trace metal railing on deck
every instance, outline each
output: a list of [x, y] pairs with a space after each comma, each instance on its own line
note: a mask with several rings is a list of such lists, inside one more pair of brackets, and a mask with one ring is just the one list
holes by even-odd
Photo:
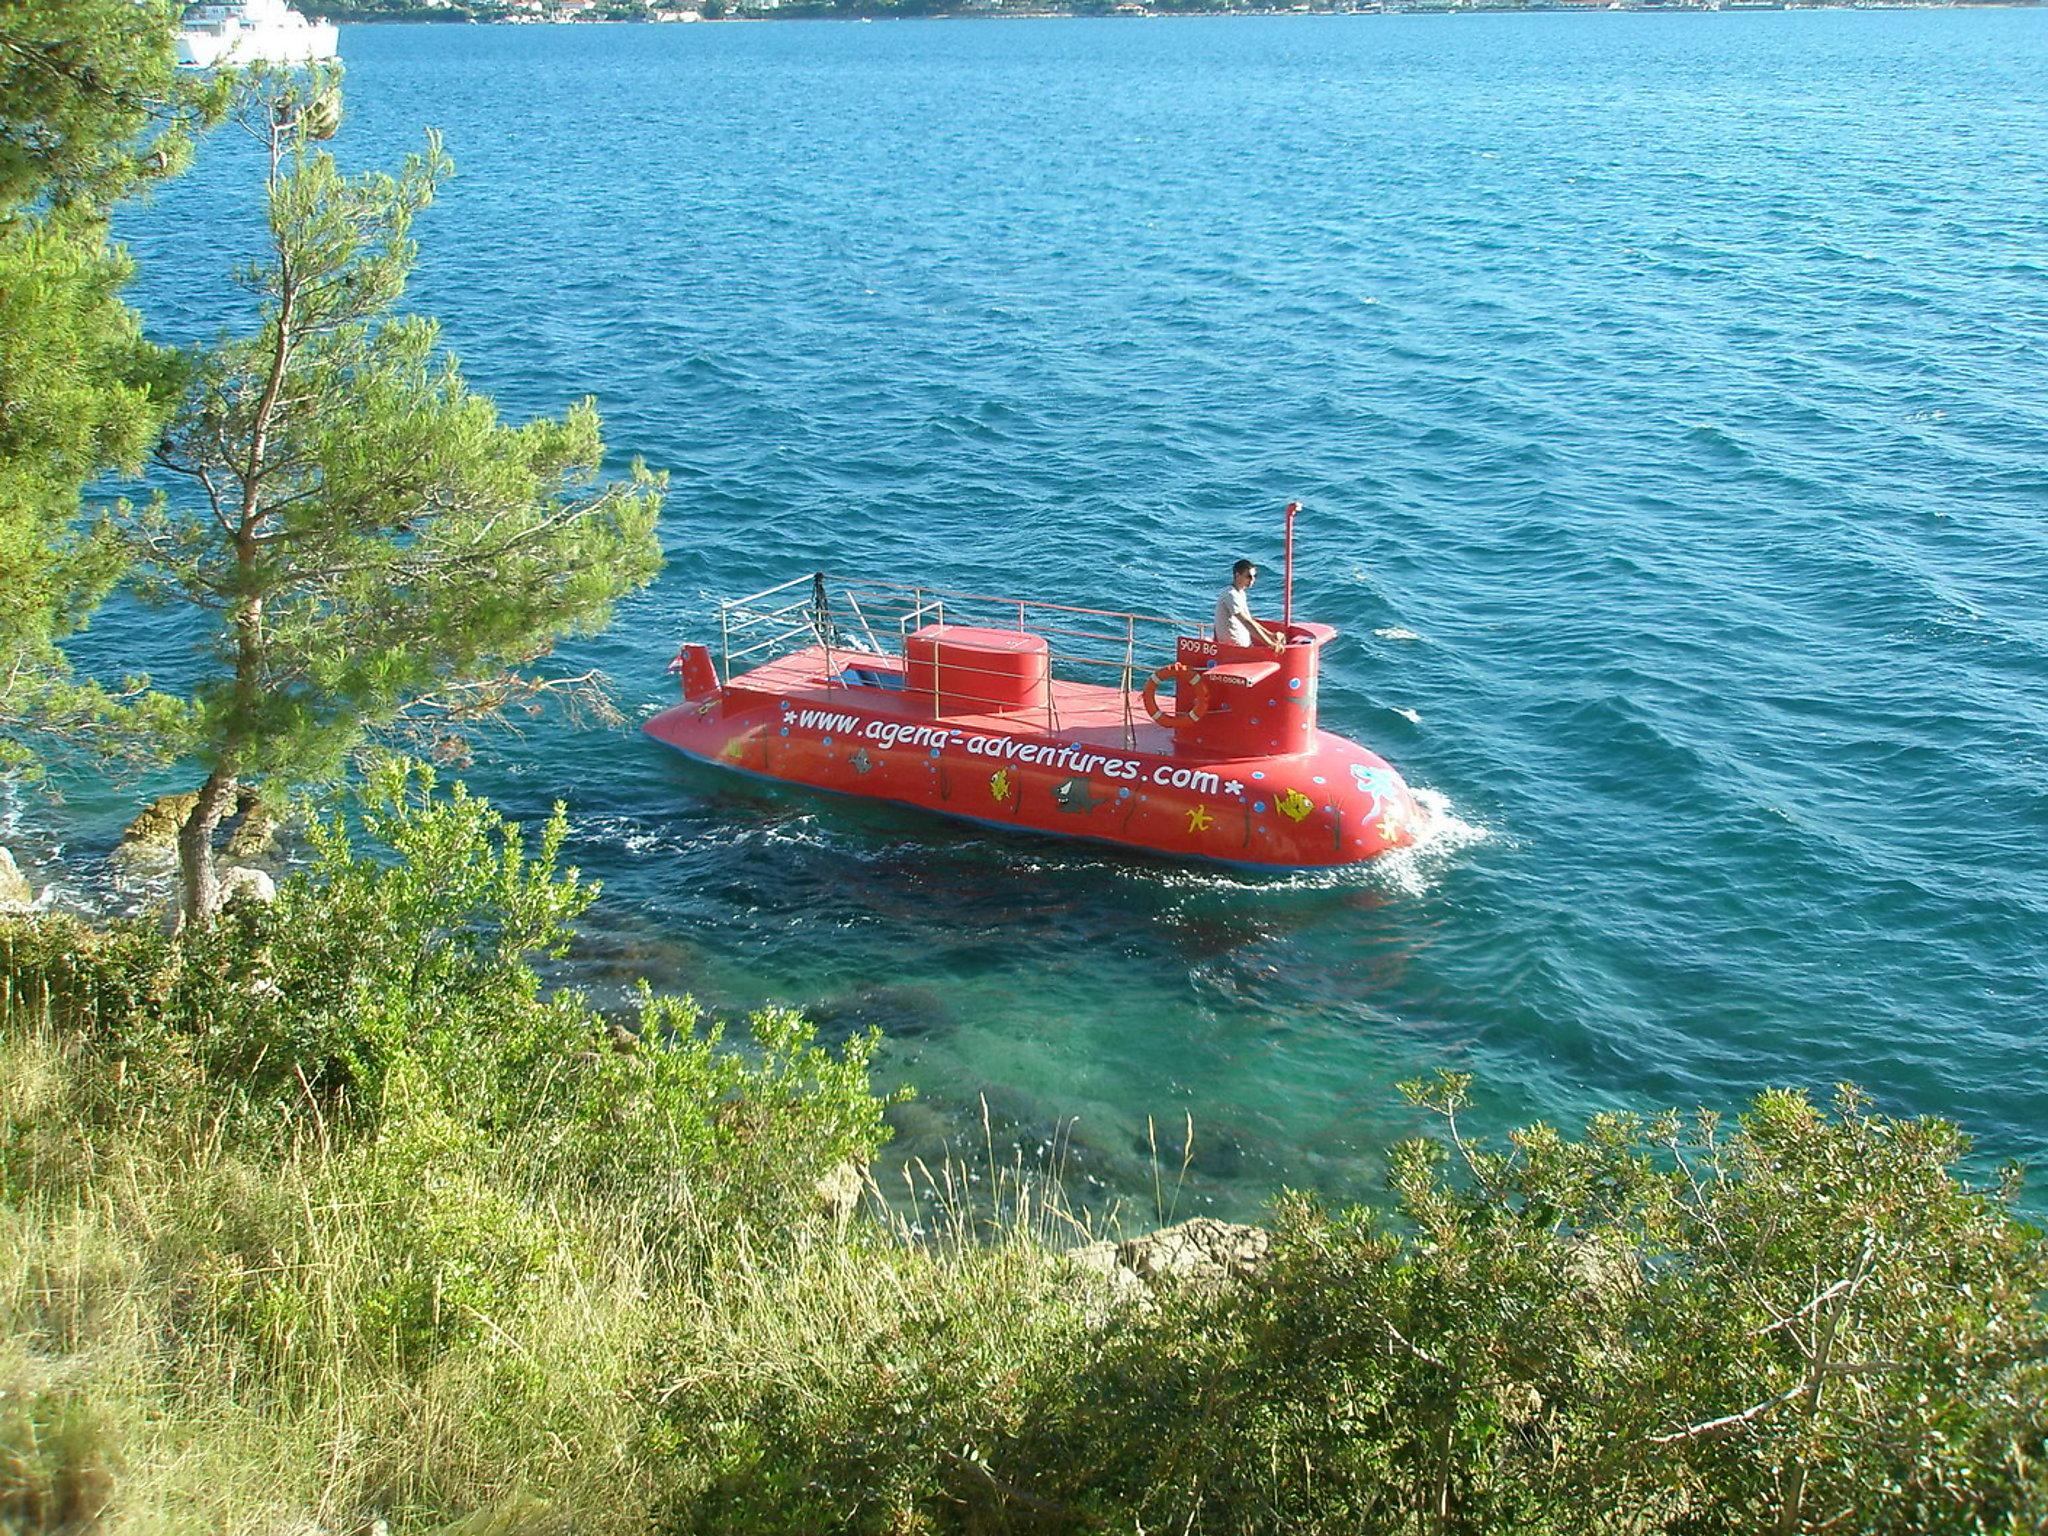
[[[1047, 682], [1040, 703], [1048, 732], [1060, 729], [1054, 680], [1119, 687], [1125, 746], [1136, 746], [1137, 689], [1155, 669], [1175, 661], [1178, 637], [1203, 633], [1201, 626], [1164, 617], [854, 578], [833, 578], [822, 572], [793, 579], [745, 597], [718, 603], [722, 678], [730, 682], [736, 662], [746, 669], [813, 645], [823, 648], [827, 686], [848, 686], [835, 653], [850, 662], [861, 656], [900, 663], [905, 638], [928, 625], [951, 624], [1031, 634], [1045, 638], [1048, 650]], [[946, 657], [947, 678], [966, 673], [999, 674]], [[935, 660], [932, 705], [936, 716], [942, 707]]]

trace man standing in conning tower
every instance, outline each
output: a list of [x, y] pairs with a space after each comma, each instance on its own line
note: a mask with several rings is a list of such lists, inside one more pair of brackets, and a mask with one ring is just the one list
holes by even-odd
[[1232, 583], [1219, 594], [1215, 612], [1215, 639], [1222, 644], [1244, 646], [1260, 643], [1279, 649], [1284, 645], [1283, 635], [1254, 618], [1249, 610], [1247, 593], [1259, 574], [1255, 563], [1246, 558], [1234, 562]]

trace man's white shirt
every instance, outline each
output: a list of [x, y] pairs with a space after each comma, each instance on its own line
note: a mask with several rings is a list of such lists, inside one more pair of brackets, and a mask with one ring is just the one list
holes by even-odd
[[1243, 646], [1247, 646], [1253, 643], [1248, 602], [1244, 591], [1233, 584], [1222, 591], [1217, 600], [1215, 615], [1215, 637], [1218, 642]]

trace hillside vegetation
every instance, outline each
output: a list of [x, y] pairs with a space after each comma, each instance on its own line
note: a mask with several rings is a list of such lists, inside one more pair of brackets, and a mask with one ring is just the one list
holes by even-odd
[[863, 1531], [1483, 1532], [2036, 1531], [2048, 1524], [2048, 1249], [2009, 1201], [1957, 1177], [1966, 1141], [1945, 1123], [1886, 1119], [1851, 1091], [1826, 1112], [1795, 1093], [1767, 1093], [1740, 1119], [1602, 1116], [1575, 1139], [1537, 1125], [1492, 1148], [1465, 1139], [1461, 1079], [1413, 1087], [1442, 1130], [1396, 1151], [1388, 1208], [1334, 1213], [1286, 1199], [1258, 1271], [1232, 1283], [1119, 1285], [1062, 1257], [1047, 1190], [986, 1177], [921, 1230], [890, 1216], [871, 1190], [857, 1219], [820, 1204], [819, 1176], [866, 1160], [885, 1134], [864, 1038], [828, 1051], [795, 1016], [765, 1012], [729, 1040], [688, 1001], [647, 996], [630, 1022], [544, 984], [536, 967], [564, 954], [593, 889], [559, 866], [560, 818], [528, 838], [480, 801], [403, 762], [373, 773], [354, 810], [315, 821], [312, 863], [269, 905], [237, 904], [212, 928], [172, 941], [157, 925], [17, 917], [0, 934], [0, 1528], [12, 1532], [390, 1532]]

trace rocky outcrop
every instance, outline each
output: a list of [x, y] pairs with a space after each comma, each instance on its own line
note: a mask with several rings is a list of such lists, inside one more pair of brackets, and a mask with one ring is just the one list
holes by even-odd
[[1138, 1275], [1119, 1261], [1117, 1242], [1101, 1241], [1071, 1251], [1065, 1256], [1070, 1266], [1080, 1275], [1098, 1279], [1116, 1297], [1134, 1299], [1147, 1294], [1147, 1288]]
[[1162, 1282], [1214, 1282], [1235, 1279], [1254, 1272], [1270, 1249], [1270, 1234], [1263, 1228], [1200, 1217], [1126, 1241], [1118, 1246], [1118, 1261], [1150, 1286]]
[[1099, 1276], [1116, 1294], [1136, 1298], [1171, 1285], [1213, 1289], [1255, 1273], [1270, 1251], [1270, 1234], [1263, 1228], [1200, 1217], [1119, 1243], [1103, 1241], [1071, 1251], [1065, 1257], [1079, 1274]]
[[0, 847], [0, 910], [19, 910], [31, 907], [35, 904], [35, 892], [20, 870], [10, 851]]
[[[162, 795], [139, 814], [124, 831], [116, 853], [128, 859], [169, 860], [177, 856], [177, 836], [197, 801], [197, 793], [183, 792]], [[265, 860], [277, 851], [277, 837], [283, 818], [253, 790], [242, 790], [224, 826], [226, 833], [224, 856], [233, 861]]]
[[226, 857], [236, 860], [265, 859], [277, 852], [277, 835], [283, 820], [255, 791], [243, 790], [238, 799], [234, 823], [229, 831], [224, 850]]
[[116, 850], [116, 856], [127, 860], [166, 861], [176, 859], [178, 834], [197, 802], [197, 793], [184, 792], [160, 796], [131, 821], [123, 833]]

